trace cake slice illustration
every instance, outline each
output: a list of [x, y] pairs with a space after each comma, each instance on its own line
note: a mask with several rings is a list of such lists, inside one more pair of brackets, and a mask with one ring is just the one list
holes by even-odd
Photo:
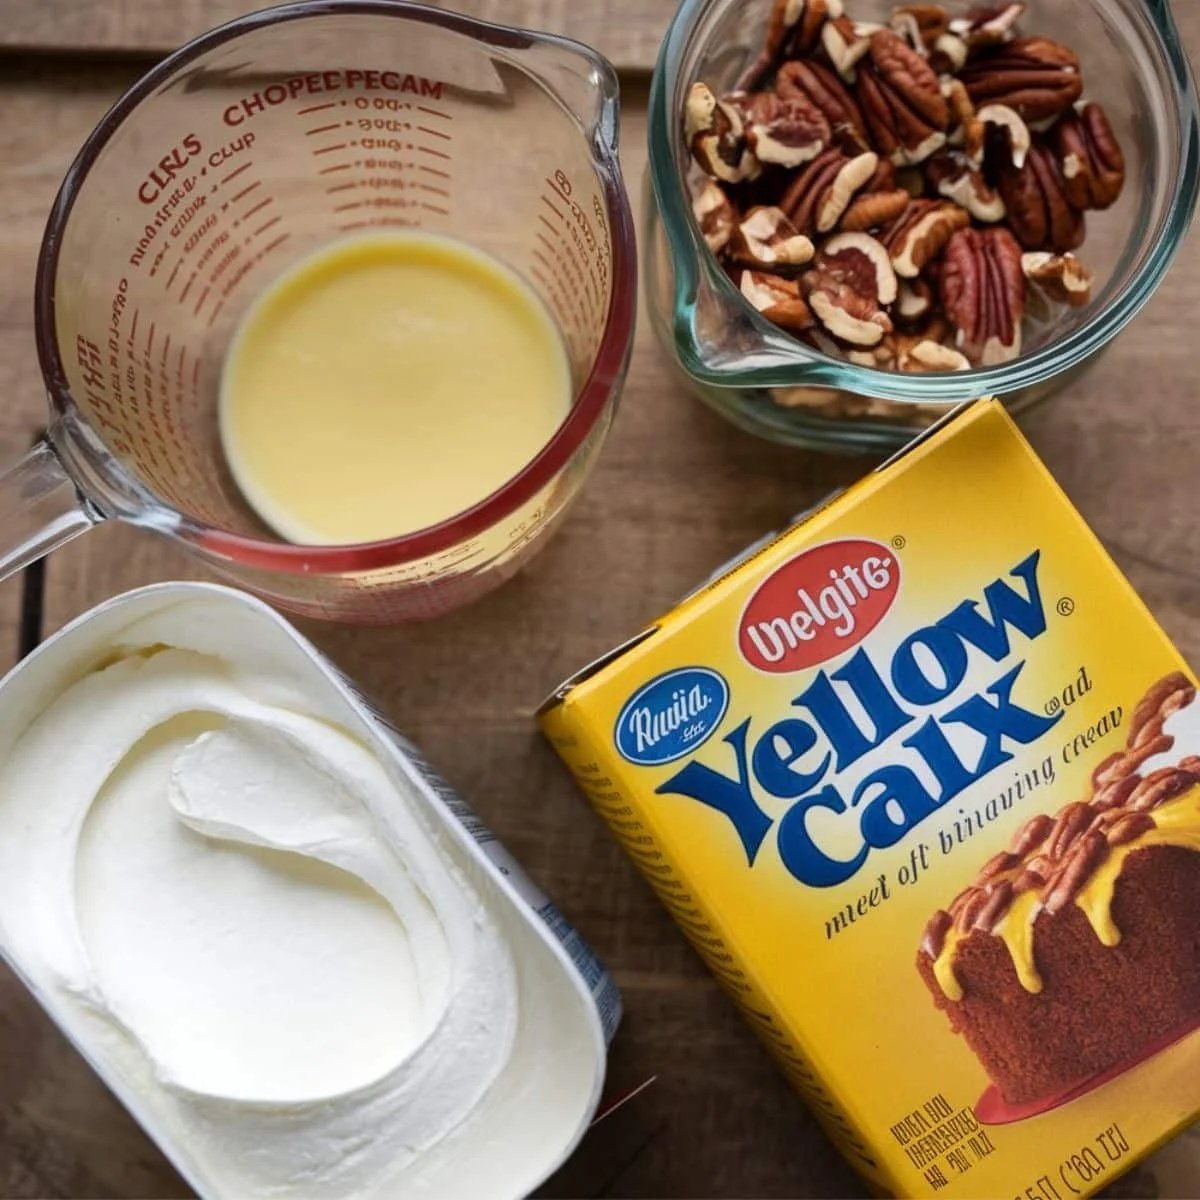
[[1097, 1077], [1131, 1065], [1154, 1048], [1200, 1024], [1200, 711], [1193, 682], [1176, 672], [1154, 684], [1131, 715], [1126, 748], [1100, 762], [1091, 776], [1090, 798], [1070, 802], [1053, 815], [1035, 814], [1019, 829], [1010, 846], [984, 864], [972, 883], [927, 922], [916, 965], [938, 1006], [971, 1047], [1008, 1106], [1059, 1098]]

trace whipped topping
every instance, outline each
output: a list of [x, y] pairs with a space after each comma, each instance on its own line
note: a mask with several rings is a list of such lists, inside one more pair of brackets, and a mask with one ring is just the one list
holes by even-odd
[[518, 1015], [515, 963], [500, 922], [447, 851], [403, 780], [365, 743], [304, 699], [302, 689], [269, 670], [250, 643], [222, 654], [155, 643], [123, 645], [102, 665], [62, 687], [18, 736], [0, 770], [0, 937], [8, 954], [43, 992], [70, 1010], [72, 1033], [112, 1064], [135, 1101], [185, 1152], [184, 1164], [222, 1195], [325, 1197], [397, 1194], [414, 1164], [472, 1117], [512, 1053]]

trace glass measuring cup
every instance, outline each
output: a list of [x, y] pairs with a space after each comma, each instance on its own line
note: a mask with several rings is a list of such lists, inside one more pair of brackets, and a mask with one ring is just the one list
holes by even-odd
[[[577, 43], [389, 0], [321, 0], [257, 12], [200, 36], [155, 67], [119, 100], [85, 144], [64, 181], [48, 223], [37, 271], [36, 338], [52, 411], [47, 437], [0, 479], [0, 509], [5, 515], [1, 578], [105, 518], [117, 518], [171, 535], [226, 576], [282, 606], [315, 617], [382, 624], [443, 613], [480, 595], [516, 571], [556, 523], [586, 474], [607, 432], [628, 363], [637, 290], [632, 221], [617, 159], [617, 81], [608, 62]], [[268, 282], [322, 243], [363, 231], [415, 228], [455, 236], [499, 258], [520, 273], [545, 302], [564, 336], [576, 391], [570, 412], [543, 450], [503, 487], [452, 519], [402, 537], [354, 546], [298, 546], [279, 540], [245, 504], [224, 463], [217, 426], [217, 391], [224, 353], [242, 313]]]

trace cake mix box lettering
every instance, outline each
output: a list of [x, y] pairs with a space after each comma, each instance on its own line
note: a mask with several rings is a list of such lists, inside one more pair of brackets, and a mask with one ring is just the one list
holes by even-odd
[[566, 683], [540, 712], [544, 729], [584, 790], [844, 1153], [882, 1193], [1061, 1200], [1092, 1194], [1200, 1113], [1200, 712], [1193, 675], [998, 403], [983, 401], [966, 407], [907, 451], [725, 573], [619, 650]]

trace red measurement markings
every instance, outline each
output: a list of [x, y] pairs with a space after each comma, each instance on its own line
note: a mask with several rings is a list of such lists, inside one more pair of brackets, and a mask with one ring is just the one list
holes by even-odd
[[417, 170], [449, 181], [452, 178], [450, 173], [424, 164], [419, 164]]
[[256, 180], [232, 196], [229, 202], [231, 204], [235, 204], [239, 202], [246, 196], [263, 185], [261, 180]]
[[357, 210], [367, 206], [364, 201], [358, 201], [339, 205], [334, 207], [333, 212], [338, 213]]
[[450, 199], [450, 192], [445, 188], [433, 185], [421, 183], [416, 185], [417, 189], [423, 192], [440, 196], [447, 199]]
[[452, 114], [430, 107], [422, 105], [416, 105], [417, 112], [418, 111], [437, 118], [449, 121], [453, 120]]
[[354, 190], [360, 186], [358, 182], [349, 182], [326, 188], [326, 194], [330, 195], [350, 190]]
[[325, 175], [351, 169], [351, 163], [340, 163], [323, 168], [318, 171], [318, 175]]
[[253, 164], [252, 159], [244, 163], [223, 177], [219, 182], [219, 186], [225, 186], [251, 168]]
[[418, 131], [448, 142], [453, 140], [452, 135], [423, 125], [415, 126]]
[[312, 149], [313, 156], [321, 155], [338, 150], [345, 149], [348, 144], [345, 142], [339, 143]]
[[305, 130], [305, 136], [313, 136], [328, 132], [342, 127], [342, 122], [336, 121], [331, 123], [315, 127]]
[[446, 161], [452, 161], [451, 156], [433, 148], [417, 144], [416, 148], [418, 152]]
[[325, 111], [337, 107], [337, 102], [329, 102], [323, 104], [307, 107], [297, 111], [296, 116], [305, 116], [316, 112]]
[[282, 221], [282, 215], [276, 215], [252, 231], [252, 237], [257, 237], [259, 236]]

